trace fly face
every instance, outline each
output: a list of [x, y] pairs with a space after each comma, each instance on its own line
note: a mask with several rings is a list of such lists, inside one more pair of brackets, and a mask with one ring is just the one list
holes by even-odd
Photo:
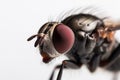
[[[74, 43], [74, 34], [72, 30], [67, 26], [61, 23], [55, 22], [49, 22], [45, 24], [40, 28], [39, 32], [38, 30], [37, 39], [35, 43], [35, 48], [38, 44], [39, 46], [40, 52], [43, 58], [43, 62], [47, 63], [53, 59], [54, 58], [60, 55], [67, 53], [72, 47]], [[31, 36], [28, 40], [30, 39], [31, 41]]]

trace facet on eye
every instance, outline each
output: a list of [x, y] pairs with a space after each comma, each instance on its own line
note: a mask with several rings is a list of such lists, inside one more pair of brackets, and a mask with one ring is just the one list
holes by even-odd
[[72, 48], [72, 47], [74, 43], [74, 34], [72, 30], [67, 26], [63, 24], [59, 24], [55, 27], [52, 38], [53, 44], [56, 50], [57, 51], [62, 54], [63, 53], [67, 51]]

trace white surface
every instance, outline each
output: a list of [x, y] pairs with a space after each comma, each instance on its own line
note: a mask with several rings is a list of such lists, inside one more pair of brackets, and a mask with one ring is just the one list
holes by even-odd
[[[48, 80], [48, 78], [52, 70], [57, 62], [61, 63], [59, 60], [59, 58], [48, 64], [46, 64], [42, 63], [42, 59], [40, 55], [39, 56], [39, 51], [33, 47], [34, 41], [28, 42], [27, 43], [26, 39], [33, 34], [36, 34], [41, 25], [43, 25], [45, 22], [55, 20], [60, 17], [62, 12], [67, 12], [67, 10], [74, 9], [91, 5], [94, 6], [107, 10], [109, 14], [115, 18], [116, 18], [120, 19], [120, 10], [119, 12], [120, 7], [119, 0], [0, 0], [0, 48], [0, 80]], [[65, 71], [63, 76], [63, 80], [110, 80], [113, 76], [110, 72], [106, 72], [100, 69], [96, 73], [92, 74], [87, 71], [86, 67], [81, 68], [83, 69], [77, 70], [71, 70]]]

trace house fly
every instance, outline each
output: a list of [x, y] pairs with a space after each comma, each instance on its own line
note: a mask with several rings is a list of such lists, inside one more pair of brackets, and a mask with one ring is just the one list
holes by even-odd
[[43, 62], [46, 63], [48, 63], [55, 58], [59, 56], [64, 55], [68, 57], [68, 60], [63, 60], [61, 65], [57, 65], [54, 69], [51, 75], [49, 80], [53, 80], [54, 73], [56, 69], [60, 69], [56, 80], [61, 80], [63, 69], [66, 68], [78, 69], [84, 64], [87, 66], [90, 72], [94, 72], [98, 67], [105, 68], [106, 66], [106, 69], [111, 71], [116, 72], [120, 70], [120, 45], [114, 37], [115, 31], [120, 29], [120, 23], [114, 21], [109, 19], [110, 18], [100, 18], [97, 16], [91, 14], [85, 13], [77, 13], [79, 14], [74, 14], [67, 17], [63, 20], [59, 22], [48, 22], [43, 25], [39, 30], [38, 33], [28, 38], [28, 41], [32, 40], [33, 38], [37, 37], [37, 39], [35, 42], [34, 47], [39, 46], [40, 53], [43, 58]]

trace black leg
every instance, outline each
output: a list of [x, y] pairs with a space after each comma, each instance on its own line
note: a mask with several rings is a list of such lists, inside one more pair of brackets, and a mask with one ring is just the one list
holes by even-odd
[[53, 80], [53, 77], [56, 69], [58, 69], [62, 66], [61, 65], [57, 65], [54, 69], [49, 79], [49, 80]]
[[87, 65], [87, 66], [90, 71], [90, 72], [94, 72], [100, 64], [101, 59], [103, 52], [103, 51], [100, 46], [100, 45], [96, 47], [93, 52], [94, 52], [94, 54], [90, 61]]
[[99, 65], [101, 57], [101, 54], [95, 54], [91, 60], [88, 64], [87, 66], [90, 71], [90, 72], [94, 72], [97, 68]]
[[64, 66], [66, 64], [63, 63], [60, 68], [60, 70], [57, 77], [57, 80], [61, 80], [62, 75]]
[[60, 71], [59, 72], [56, 80], [61, 80], [62, 75], [64, 67], [65, 68], [69, 68], [76, 69], [80, 68], [82, 64], [79, 64], [74, 61], [66, 60], [65, 59], [62, 63], [62, 65], [59, 65], [55, 67], [51, 75], [49, 80], [53, 80], [53, 78], [55, 70], [60, 68]]

